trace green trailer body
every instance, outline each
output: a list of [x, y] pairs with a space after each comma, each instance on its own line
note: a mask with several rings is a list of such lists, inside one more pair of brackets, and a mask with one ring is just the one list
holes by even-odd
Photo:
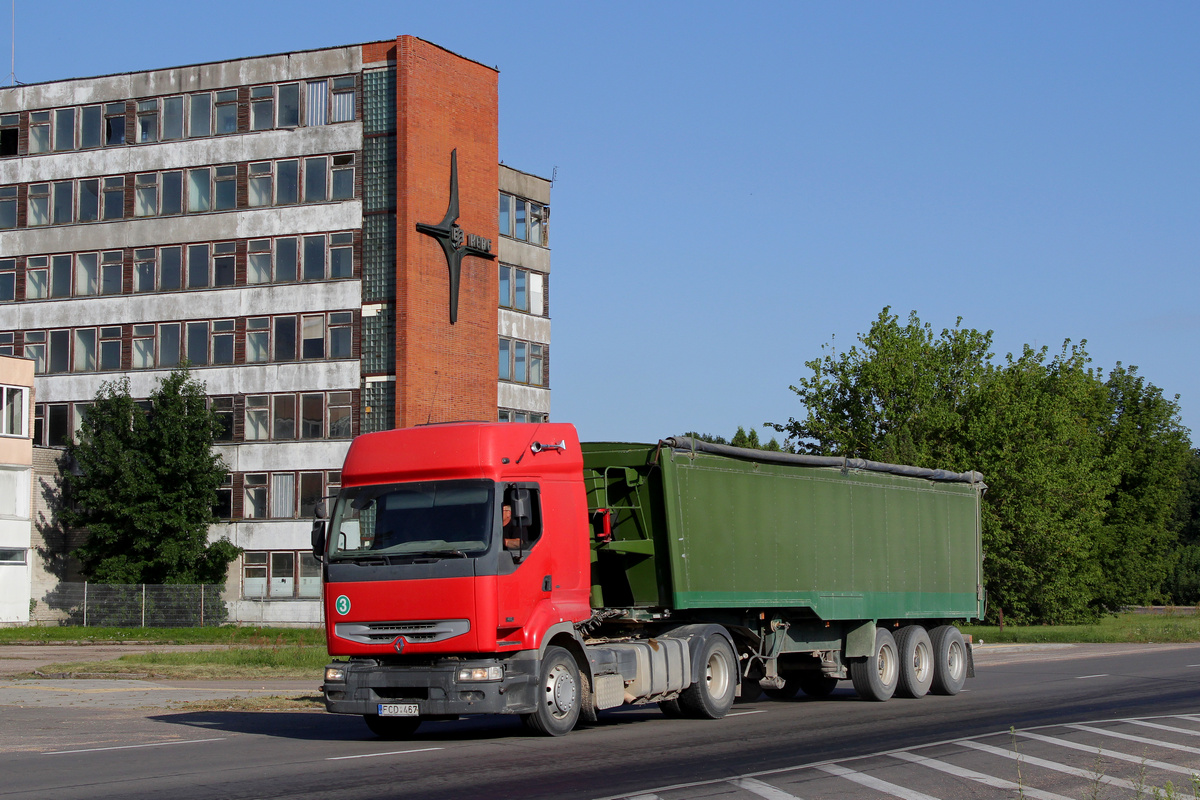
[[[831, 466], [807, 464], [804, 458], [725, 447], [708, 453], [686, 438], [657, 444], [587, 443], [583, 445], [585, 479], [594, 532], [592, 602], [595, 607], [633, 607], [721, 617], [721, 610], [761, 610], [799, 621], [840, 622], [971, 619], [983, 615], [979, 502], [985, 487], [978, 473], [954, 474], [857, 461]], [[838, 638], [852, 628], [838, 624], [829, 633]], [[840, 460], [808, 458], [809, 462], [834, 463]], [[606, 515], [611, 539], [603, 530]]]

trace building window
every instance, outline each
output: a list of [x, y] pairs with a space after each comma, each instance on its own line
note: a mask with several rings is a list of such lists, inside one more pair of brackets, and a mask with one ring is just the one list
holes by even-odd
[[105, 177], [103, 181], [104, 190], [103, 203], [103, 220], [121, 219], [124, 215], [124, 177]]
[[50, 184], [42, 183], [29, 185], [27, 209], [27, 225], [31, 227], [49, 224], [50, 217], [49, 212]]
[[250, 163], [248, 170], [248, 207], [261, 207], [270, 206], [272, 202], [272, 166], [271, 162]]
[[502, 422], [537, 423], [548, 422], [548, 415], [524, 411], [508, 409], [500, 409], [498, 413], [498, 421]]
[[346, 76], [332, 79], [332, 122], [346, 122], [355, 120], [355, 76]]
[[36, 374], [44, 374], [46, 370], [46, 331], [25, 331], [24, 335], [23, 356], [34, 361]]
[[206, 212], [211, 209], [210, 168], [205, 168], [188, 170], [188, 212], [193, 213]]
[[258, 519], [267, 517], [267, 474], [246, 474], [243, 480], [244, 488], [243, 519]]
[[[16, 263], [15, 259], [0, 259], [0, 302], [11, 302], [15, 300], [16, 273], [15, 272]], [[11, 355], [11, 348], [8, 354]]]
[[264, 395], [246, 397], [244, 435], [245, 441], [261, 441], [270, 439], [268, 396]]
[[209, 286], [209, 246], [205, 244], [194, 244], [188, 246], [188, 265], [187, 269], [188, 279], [187, 285], [189, 289], [196, 288], [205, 288]]
[[74, 221], [74, 185], [72, 181], [56, 182], [53, 186], [53, 224], [68, 224]]
[[212, 364], [234, 364], [234, 340], [235, 320], [217, 320], [212, 322]]
[[235, 260], [236, 244], [232, 242], [220, 242], [213, 245], [213, 286], [218, 287], [224, 287], [233, 286], [235, 282]]
[[8, 186], [6, 187], [0, 187], [0, 229], [12, 229], [17, 227], [17, 199], [18, 191], [16, 186]]
[[269, 556], [267, 552], [256, 552], [246, 551], [243, 556], [243, 597], [248, 598], [262, 598], [266, 596], [268, 570], [268, 560]]
[[323, 280], [325, 276], [326, 240], [323, 235], [304, 237], [303, 254], [303, 267], [302, 272], [303, 280]]
[[352, 392], [331, 392], [328, 396], [328, 435], [330, 439], [345, 438], [352, 438], [352, 416], [351, 412]]
[[97, 347], [96, 330], [92, 328], [83, 328], [74, 330], [74, 357], [73, 372], [88, 372], [95, 371], [97, 367]]
[[54, 139], [54, 151], [67, 151], [75, 149], [75, 108], [63, 108], [55, 110]]
[[25, 387], [5, 386], [0, 386], [0, 435], [8, 436], [29, 437], [28, 424], [28, 391]]
[[237, 133], [237, 111], [238, 107], [237, 98], [238, 93], [236, 89], [215, 92], [215, 134], [219, 135]]
[[301, 406], [300, 433], [302, 439], [324, 439], [324, 395], [319, 393], [301, 394]]
[[320, 565], [309, 551], [246, 551], [243, 556], [243, 599], [256, 599], [319, 598], [321, 594], [321, 572]]
[[177, 323], [159, 324], [159, 332], [157, 352], [158, 356], [157, 361], [158, 366], [172, 368], [177, 367], [181, 360], [181, 325]]
[[189, 137], [205, 137], [211, 135], [212, 95], [209, 92], [189, 95], [189, 108], [188, 131]]
[[27, 562], [27, 550], [19, 548], [0, 548], [0, 565], [25, 565]]
[[277, 124], [279, 128], [298, 127], [300, 122], [300, 87], [298, 83], [278, 85], [278, 109]]
[[56, 255], [50, 258], [50, 297], [69, 297], [71, 293], [71, 283], [73, 258], [69, 255]]
[[71, 334], [70, 330], [50, 330], [49, 337], [47, 372], [51, 374], [65, 373], [69, 371]]
[[354, 195], [354, 154], [345, 154], [333, 156], [332, 181], [332, 200], [341, 200], [352, 199]]
[[296, 361], [296, 339], [297, 333], [295, 316], [282, 316], [274, 318], [274, 361]]
[[100, 327], [100, 358], [99, 369], [105, 371], [113, 371], [121, 369], [121, 326]]
[[544, 373], [545, 345], [501, 338], [499, 349], [499, 379], [538, 386], [544, 386]]
[[329, 315], [329, 358], [334, 359], [352, 358], [353, 346], [353, 312], [334, 312]]
[[207, 322], [188, 322], [186, 326], [186, 358], [192, 365], [201, 366], [208, 364], [209, 328]]
[[529, 311], [528, 287], [529, 279], [529, 273], [525, 270], [501, 264], [499, 270], [499, 303], [501, 307], [527, 312]]
[[163, 291], [174, 291], [182, 288], [182, 269], [183, 251], [181, 246], [163, 248], [159, 249], [159, 288]]
[[274, 395], [272, 399], [273, 423], [272, 432], [274, 440], [290, 440], [296, 438], [296, 403], [294, 395]]
[[134, 292], [139, 293], [155, 291], [157, 287], [155, 250], [151, 248], [135, 250], [134, 255]]
[[47, 440], [46, 445], [54, 447], [63, 447], [70, 443], [70, 407], [66, 404], [50, 404], [45, 407]]
[[158, 138], [158, 103], [156, 99], [139, 101], [137, 105], [136, 142], [141, 143], [157, 142]]
[[246, 352], [245, 359], [247, 363], [258, 363], [270, 361], [270, 331], [271, 321], [269, 317], [247, 319], [246, 346]]
[[83, 107], [81, 111], [80, 124], [80, 141], [79, 145], [81, 149], [99, 148], [104, 142], [103, 109], [100, 105]]
[[125, 103], [121, 102], [105, 104], [105, 146], [123, 145], [125, 141], [126, 125], [125, 121], [126, 111]]
[[80, 222], [90, 222], [99, 220], [100, 196], [100, 179], [85, 179], [78, 181], [78, 218]]
[[499, 231], [501, 235], [543, 246], [548, 245], [547, 225], [549, 213], [549, 207], [524, 199], [501, 193], [499, 203]]
[[163, 98], [162, 107], [161, 139], [164, 141], [182, 139], [184, 135], [184, 98], [180, 96]]
[[274, 86], [264, 86], [254, 87], [250, 90], [251, 104], [251, 131], [268, 130], [274, 127], [275, 118], [274, 111]]
[[18, 156], [19, 128], [20, 115], [15, 113], [0, 115], [0, 157]]
[[214, 198], [213, 209], [217, 211], [228, 210], [236, 208], [236, 175], [237, 169], [235, 165], [228, 165], [215, 167], [214, 186]]
[[43, 299], [49, 296], [49, 273], [47, 268], [48, 260], [47, 256], [27, 257], [26, 266], [26, 283], [25, 296], [27, 300]]
[[154, 341], [155, 325], [134, 325], [132, 332], [132, 369], [149, 369], [155, 366], [155, 354]]
[[326, 125], [328, 118], [328, 82], [324, 80], [307, 82], [306, 113], [306, 125], [311, 126]]
[[99, 264], [99, 255], [95, 253], [80, 253], [75, 258], [75, 284], [74, 291], [76, 296], [91, 296], [99, 294], [100, 273]]
[[325, 315], [306, 315], [302, 317], [301, 336], [301, 359], [325, 359]]
[[36, 111], [29, 114], [28, 153], [33, 154], [45, 153], [50, 151], [50, 111]]
[[233, 516], [232, 490], [233, 476], [227, 473], [217, 489], [217, 499], [213, 509], [214, 516], [219, 519], [231, 519]]
[[275, 518], [294, 518], [296, 505], [296, 474], [291, 472], [279, 472], [271, 474], [270, 489], [270, 517]]
[[102, 256], [101, 271], [101, 293], [105, 295], [122, 293], [124, 251], [105, 251]]
[[353, 277], [353, 233], [342, 233], [330, 235], [330, 278], [335, 279]]
[[293, 282], [297, 280], [299, 255], [298, 244], [298, 239], [294, 237], [275, 239], [275, 282]]
[[158, 173], [147, 173], [136, 176], [135, 185], [135, 216], [140, 217], [158, 215]]
[[275, 201], [276, 205], [285, 205], [294, 204], [299, 201], [299, 160], [283, 160], [275, 163], [276, 192]]
[[160, 215], [175, 215], [183, 213], [183, 171], [161, 173], [161, 194]]
[[329, 159], [325, 157], [312, 157], [304, 159], [304, 186], [303, 203], [310, 203], [326, 202], [328, 198], [327, 184], [329, 164]]

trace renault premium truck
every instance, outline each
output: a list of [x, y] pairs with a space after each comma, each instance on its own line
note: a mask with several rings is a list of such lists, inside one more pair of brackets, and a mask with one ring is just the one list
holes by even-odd
[[342, 472], [342, 488], [328, 512], [319, 507], [313, 533], [314, 554], [323, 562], [324, 610], [329, 655], [322, 691], [328, 712], [360, 715], [378, 736], [397, 739], [414, 733], [422, 721], [480, 714], [516, 714], [540, 734], [561, 735], [617, 705], [657, 703], [666, 715], [715, 719], [726, 715], [738, 694], [825, 697], [847, 678], [863, 700], [958, 693], [973, 671], [970, 646], [952, 622], [982, 616], [980, 510], [983, 476], [847, 459], [747, 450], [677, 437], [650, 444], [580, 443], [573, 425], [558, 423], [452, 423], [365, 434], [352, 441]]

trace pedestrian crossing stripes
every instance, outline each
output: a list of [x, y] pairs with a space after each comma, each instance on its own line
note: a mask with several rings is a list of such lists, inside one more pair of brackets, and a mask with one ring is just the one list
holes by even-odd
[[1129, 791], [1142, 798], [1165, 794], [1169, 783], [1177, 795], [1200, 796], [1200, 714], [1096, 721], [1006, 731], [848, 758], [744, 774], [739, 776], [647, 789], [597, 800], [684, 800], [701, 796], [735, 800], [830, 800], [847, 797], [910, 800], [951, 800], [966, 796], [974, 798], [1028, 798], [1032, 800], [1079, 800], [1095, 796], [1105, 787]]

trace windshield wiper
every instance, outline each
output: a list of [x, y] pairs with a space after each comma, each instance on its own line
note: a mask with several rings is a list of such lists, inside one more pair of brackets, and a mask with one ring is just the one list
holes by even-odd
[[405, 554], [406, 556], [419, 557], [446, 558], [446, 557], [465, 558], [467, 557], [463, 551], [455, 549], [447, 550], [444, 549], [440, 550], [428, 550]]

